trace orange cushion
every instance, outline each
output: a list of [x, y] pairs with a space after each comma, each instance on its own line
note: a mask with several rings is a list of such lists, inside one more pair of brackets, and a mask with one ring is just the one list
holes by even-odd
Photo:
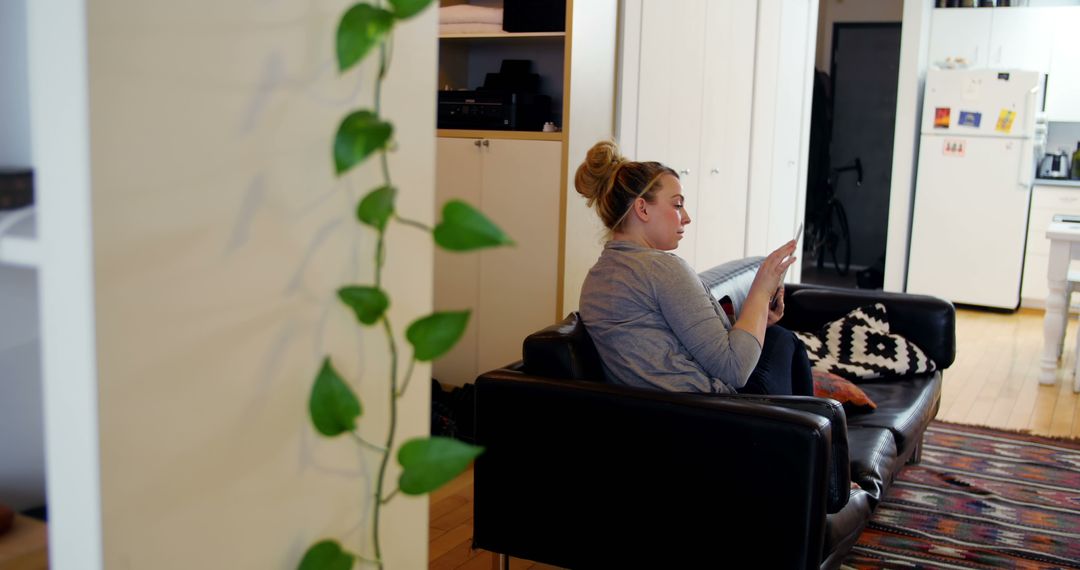
[[861, 413], [868, 413], [877, 407], [864, 391], [850, 381], [835, 374], [814, 369], [812, 372], [814, 384], [814, 395], [818, 397], [829, 398], [839, 401], [843, 406], [848, 414]]

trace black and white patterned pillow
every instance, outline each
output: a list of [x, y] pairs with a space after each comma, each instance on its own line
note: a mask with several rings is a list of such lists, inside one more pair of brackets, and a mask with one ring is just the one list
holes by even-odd
[[795, 332], [805, 345], [813, 369], [833, 373], [851, 380], [864, 380], [902, 376], [936, 371], [936, 365], [918, 346], [899, 335], [891, 333], [884, 305], [878, 303], [858, 308], [839, 319], [826, 324], [818, 334]]

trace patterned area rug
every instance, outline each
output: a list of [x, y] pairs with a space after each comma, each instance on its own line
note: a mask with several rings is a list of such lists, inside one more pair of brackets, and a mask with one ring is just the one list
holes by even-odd
[[1080, 442], [1066, 442], [982, 428], [934, 422], [927, 431], [921, 464], [902, 470], [842, 567], [856, 569], [903, 568], [950, 569], [988, 568], [1039, 569], [1080, 568]]

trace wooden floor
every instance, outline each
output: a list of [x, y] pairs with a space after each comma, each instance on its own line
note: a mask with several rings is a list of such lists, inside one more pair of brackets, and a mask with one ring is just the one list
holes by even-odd
[[[957, 314], [957, 354], [955, 363], [945, 371], [941, 408], [937, 417], [941, 420], [1015, 430], [1028, 430], [1035, 434], [1080, 438], [1080, 397], [1071, 391], [1077, 331], [1076, 315], [1070, 319], [1056, 386], [1042, 386], [1037, 381], [1042, 345], [1043, 312], [1025, 309], [1013, 314], [1003, 314], [960, 309]], [[471, 550], [472, 526], [472, 473], [471, 469], [432, 495], [430, 511], [429, 557], [431, 569], [488, 569], [493, 567], [491, 552]], [[555, 567], [515, 559], [510, 562], [513, 569], [546, 569]]]

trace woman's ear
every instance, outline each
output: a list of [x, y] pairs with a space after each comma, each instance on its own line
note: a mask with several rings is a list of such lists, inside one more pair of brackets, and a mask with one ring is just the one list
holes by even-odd
[[648, 204], [646, 200], [642, 197], [637, 197], [633, 205], [634, 215], [642, 222], [648, 222], [648, 217], [647, 208]]

